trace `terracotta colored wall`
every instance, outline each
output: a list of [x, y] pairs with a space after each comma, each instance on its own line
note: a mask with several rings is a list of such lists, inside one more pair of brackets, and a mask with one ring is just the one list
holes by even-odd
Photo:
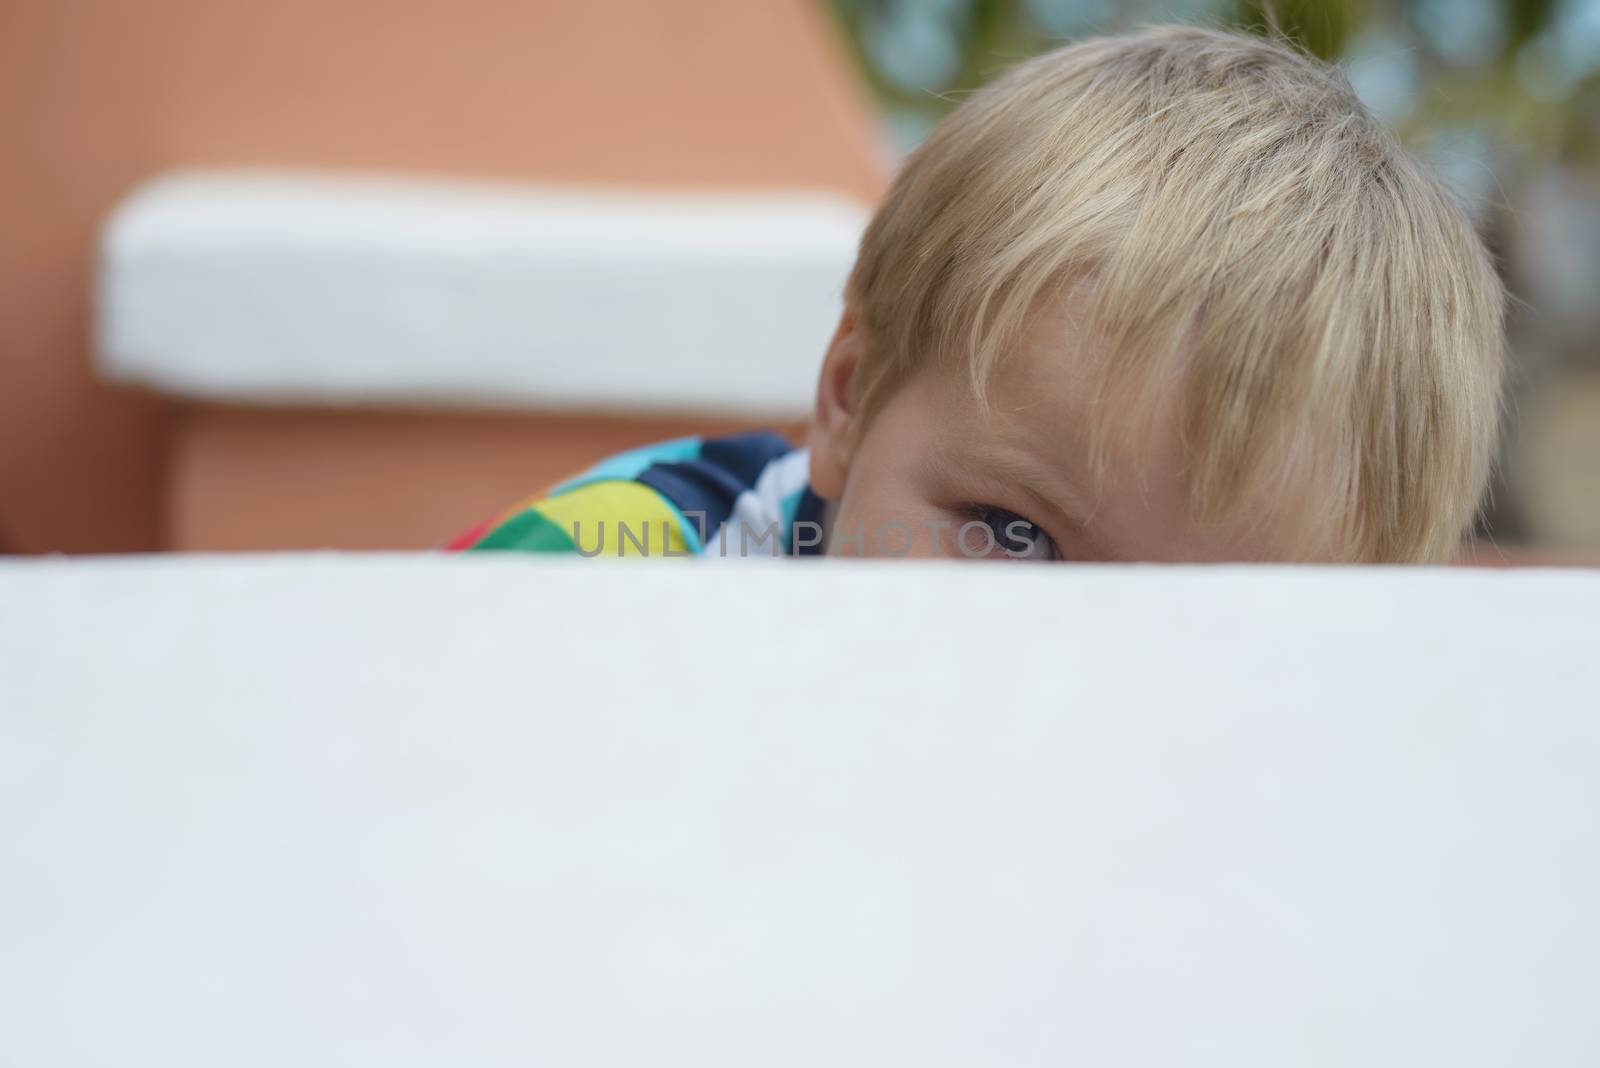
[[97, 225], [114, 202], [145, 176], [178, 166], [274, 165], [397, 170], [535, 180], [726, 186], [820, 185], [875, 199], [885, 178], [866, 100], [853, 83], [818, 0], [472, 0], [419, 4], [355, 0], [43, 0], [0, 5], [0, 379], [0, 545], [23, 551], [107, 551], [155, 548], [161, 537], [163, 467], [172, 406], [96, 383], [88, 359], [89, 280]]

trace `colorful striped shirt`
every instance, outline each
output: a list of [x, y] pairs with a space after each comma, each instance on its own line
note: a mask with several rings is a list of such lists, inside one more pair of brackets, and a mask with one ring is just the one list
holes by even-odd
[[718, 559], [752, 556], [815, 555], [822, 551], [823, 502], [808, 488], [809, 454], [773, 432], [754, 432], [717, 438], [685, 437], [639, 448], [607, 458], [574, 477], [459, 536], [445, 547], [450, 550], [499, 550], [564, 553], [576, 552], [586, 556], [695, 556]]

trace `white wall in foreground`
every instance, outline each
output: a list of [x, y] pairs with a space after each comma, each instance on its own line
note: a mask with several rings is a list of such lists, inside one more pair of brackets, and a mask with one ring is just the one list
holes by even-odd
[[1600, 721], [1595, 658], [1600, 575], [1582, 573], [779, 564], [719, 568], [418, 556], [0, 563], [0, 1062], [19, 1065], [932, 1066], [1592, 1065], [1600, 1054]]

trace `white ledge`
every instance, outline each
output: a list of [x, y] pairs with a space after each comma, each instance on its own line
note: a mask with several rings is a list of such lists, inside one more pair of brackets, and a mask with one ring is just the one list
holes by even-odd
[[236, 403], [474, 406], [693, 412], [793, 416], [807, 411], [818, 365], [841, 307], [843, 285], [866, 217], [862, 206], [839, 196], [813, 192], [704, 194], [548, 189], [493, 184], [244, 172], [176, 174], [141, 187], [115, 210], [103, 233], [97, 312], [97, 358], [105, 376], [178, 395]]

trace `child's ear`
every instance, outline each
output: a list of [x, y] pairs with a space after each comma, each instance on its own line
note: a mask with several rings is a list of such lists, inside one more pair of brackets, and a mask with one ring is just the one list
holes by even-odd
[[838, 500], [842, 493], [849, 464], [856, 396], [854, 381], [863, 343], [854, 310], [847, 306], [829, 346], [820, 372], [815, 405], [807, 440], [810, 451], [810, 480], [812, 491], [825, 500]]

